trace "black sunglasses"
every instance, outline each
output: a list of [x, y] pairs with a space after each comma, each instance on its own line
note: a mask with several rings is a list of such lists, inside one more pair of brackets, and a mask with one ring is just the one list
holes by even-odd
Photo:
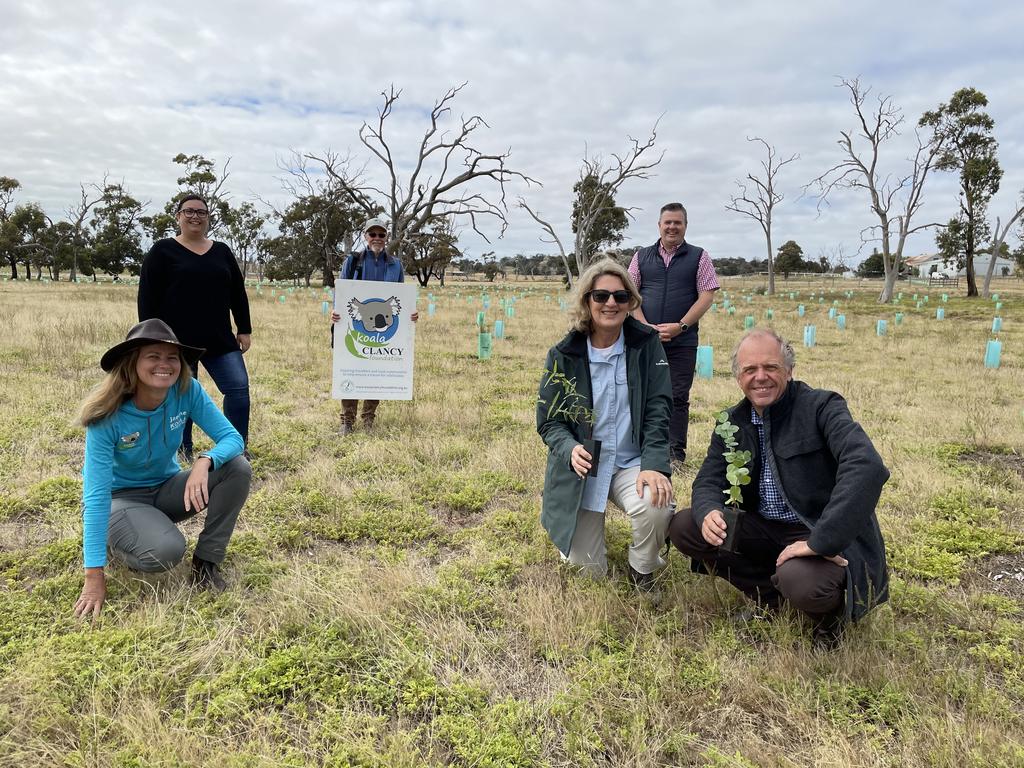
[[612, 291], [601, 289], [596, 289], [588, 292], [588, 297], [596, 303], [602, 304], [606, 304], [610, 297], [614, 297], [617, 304], [629, 304], [631, 297], [629, 290], [620, 290]]

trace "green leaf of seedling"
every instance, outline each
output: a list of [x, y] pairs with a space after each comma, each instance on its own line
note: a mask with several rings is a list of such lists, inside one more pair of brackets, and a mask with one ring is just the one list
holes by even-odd
[[721, 411], [715, 416], [719, 424], [724, 424], [728, 422], [729, 415], [727, 411]]

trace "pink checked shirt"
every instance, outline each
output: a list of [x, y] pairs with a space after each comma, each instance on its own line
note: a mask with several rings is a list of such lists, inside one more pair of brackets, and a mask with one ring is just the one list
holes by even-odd
[[[697, 279], [697, 286], [698, 292], [714, 291], [720, 288], [712, 261], [707, 251], [702, 251], [698, 262]], [[636, 251], [629, 265], [628, 271], [639, 291], [641, 284], [638, 256], [640, 251]], [[666, 250], [659, 240], [659, 254], [662, 258], [667, 268], [675, 252]]]

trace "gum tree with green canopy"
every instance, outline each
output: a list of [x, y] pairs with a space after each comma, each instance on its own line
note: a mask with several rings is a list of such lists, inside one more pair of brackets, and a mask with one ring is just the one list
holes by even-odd
[[928, 138], [916, 132], [917, 146], [908, 168], [899, 175], [882, 167], [884, 148], [898, 136], [904, 120], [903, 111], [894, 104], [891, 96], [878, 96], [869, 104], [870, 88], [861, 84], [858, 78], [850, 79], [842, 78], [838, 86], [846, 90], [855, 115], [854, 128], [840, 131], [839, 145], [842, 159], [807, 185], [806, 189], [814, 188], [817, 192], [819, 210], [838, 189], [858, 190], [868, 198], [870, 211], [879, 222], [862, 229], [862, 241], [880, 241], [883, 262], [884, 282], [877, 302], [886, 304], [892, 300], [895, 286], [903, 260], [903, 251], [908, 237], [918, 231], [937, 226], [935, 222], [917, 225], [912, 222], [922, 206], [924, 184], [942, 149], [942, 137], [934, 133]]
[[149, 236], [154, 240], [172, 236], [176, 230], [175, 212], [179, 201], [188, 194], [196, 193], [206, 200], [210, 211], [209, 230], [211, 236], [219, 230], [226, 219], [229, 203], [224, 191], [224, 185], [230, 175], [228, 169], [231, 159], [226, 160], [218, 174], [215, 162], [199, 154], [189, 155], [180, 153], [171, 159], [173, 163], [182, 166], [181, 174], [177, 179], [179, 190], [165, 205], [163, 210], [151, 216], [142, 217], [141, 223]]
[[612, 161], [606, 161], [600, 156], [589, 156], [585, 151], [578, 180], [574, 187], [575, 196], [572, 214], [572, 230], [575, 235], [572, 256], [575, 264], [570, 265], [569, 258], [555, 227], [521, 197], [517, 203], [542, 229], [541, 241], [557, 247], [565, 272], [565, 277], [568, 287], [572, 286], [573, 276], [581, 274], [601, 245], [621, 242], [621, 237], [614, 228], [621, 219], [631, 219], [634, 208], [616, 206], [615, 196], [622, 185], [630, 179], [650, 179], [652, 169], [662, 162], [664, 151], [654, 159], [649, 154], [657, 140], [657, 121], [645, 143], [641, 143], [633, 137], [629, 137], [630, 149], [622, 155], [612, 154]]
[[14, 211], [13, 202], [15, 193], [21, 186], [19, 181], [10, 177], [0, 176], [0, 252], [8, 262], [11, 269], [11, 279], [17, 280], [18, 276], [16, 251], [14, 250], [16, 230], [10, 222], [10, 218]]
[[422, 231], [408, 238], [406, 242], [406, 253], [402, 255], [406, 270], [415, 276], [420, 286], [426, 287], [432, 277], [437, 277], [443, 287], [446, 269], [460, 253], [457, 243], [458, 237], [450, 220], [441, 220], [430, 231]]
[[[352, 203], [350, 197], [331, 176], [309, 166], [309, 159], [301, 153], [293, 151], [288, 158], [279, 158], [277, 165], [284, 175], [278, 178], [282, 188], [294, 198], [283, 211], [264, 201], [272, 210], [282, 236], [298, 238], [309, 252], [308, 258], [316, 258], [314, 267], [322, 270], [323, 286], [333, 287], [346, 255], [358, 245], [363, 221], [367, 218], [364, 209]], [[374, 213], [378, 215], [383, 212], [377, 208]]]
[[788, 279], [789, 272], [795, 272], [808, 271], [808, 266], [803, 257], [803, 251], [801, 246], [793, 240], [789, 240], [779, 247], [777, 256], [775, 261], [777, 270], [783, 273], [784, 279]]
[[250, 202], [244, 202], [236, 207], [227, 207], [223, 213], [224, 235], [225, 239], [231, 246], [234, 254], [240, 263], [243, 279], [247, 277], [250, 264], [255, 260], [257, 252], [257, 244], [263, 235], [262, 230], [266, 220]]
[[746, 181], [736, 180], [740, 192], [733, 196], [726, 209], [747, 216], [759, 224], [765, 236], [767, 249], [768, 295], [775, 295], [775, 268], [772, 237], [772, 220], [775, 206], [783, 200], [785, 196], [776, 188], [776, 178], [782, 167], [800, 158], [795, 154], [784, 160], [780, 159], [776, 148], [760, 137], [748, 137], [747, 142], [758, 142], [763, 145], [766, 157], [760, 161], [762, 175], [747, 173]]
[[943, 145], [934, 165], [939, 170], [960, 172], [959, 218], [963, 223], [963, 244], [967, 283], [967, 296], [978, 296], [974, 260], [979, 243], [987, 234], [986, 216], [988, 203], [998, 190], [1003, 172], [996, 156], [998, 143], [992, 134], [995, 121], [983, 110], [988, 104], [987, 96], [973, 88], [963, 88], [956, 91], [947, 103], [940, 104], [936, 110], [925, 112], [919, 122], [919, 126], [932, 128], [936, 143]]
[[93, 217], [90, 224], [93, 234], [93, 239], [91, 260], [94, 271], [99, 270], [115, 276], [127, 271], [132, 274], [138, 274], [142, 259], [140, 223], [143, 204], [130, 195], [123, 183], [109, 184], [105, 187], [102, 201], [93, 210]]
[[37, 279], [41, 279], [42, 268], [46, 261], [46, 253], [43, 241], [43, 236], [50, 222], [41, 207], [35, 202], [18, 204], [4, 226], [5, 233], [3, 237], [8, 260], [12, 268], [12, 279], [16, 279], [16, 265], [19, 260], [25, 265], [26, 279], [31, 279], [31, 269], [33, 265], [37, 267]]
[[599, 248], [606, 245], [615, 245], [621, 242], [629, 220], [626, 209], [616, 204], [614, 192], [610, 182], [602, 182], [595, 173], [590, 173], [576, 182], [573, 189], [575, 195], [572, 212], [572, 230], [574, 234], [584, 236], [577, 243], [576, 251], [585, 255], [586, 261], [591, 261]]

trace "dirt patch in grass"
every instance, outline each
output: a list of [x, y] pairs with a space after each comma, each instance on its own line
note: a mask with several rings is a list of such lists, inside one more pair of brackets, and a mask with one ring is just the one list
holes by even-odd
[[973, 572], [966, 577], [965, 581], [972, 586], [1024, 602], [1024, 551], [1015, 553], [999, 554], [990, 556], [981, 561]]
[[1003, 453], [981, 450], [964, 453], [960, 457], [961, 461], [997, 467], [1001, 469], [1014, 471], [1024, 478], [1024, 455], [1016, 452]]

